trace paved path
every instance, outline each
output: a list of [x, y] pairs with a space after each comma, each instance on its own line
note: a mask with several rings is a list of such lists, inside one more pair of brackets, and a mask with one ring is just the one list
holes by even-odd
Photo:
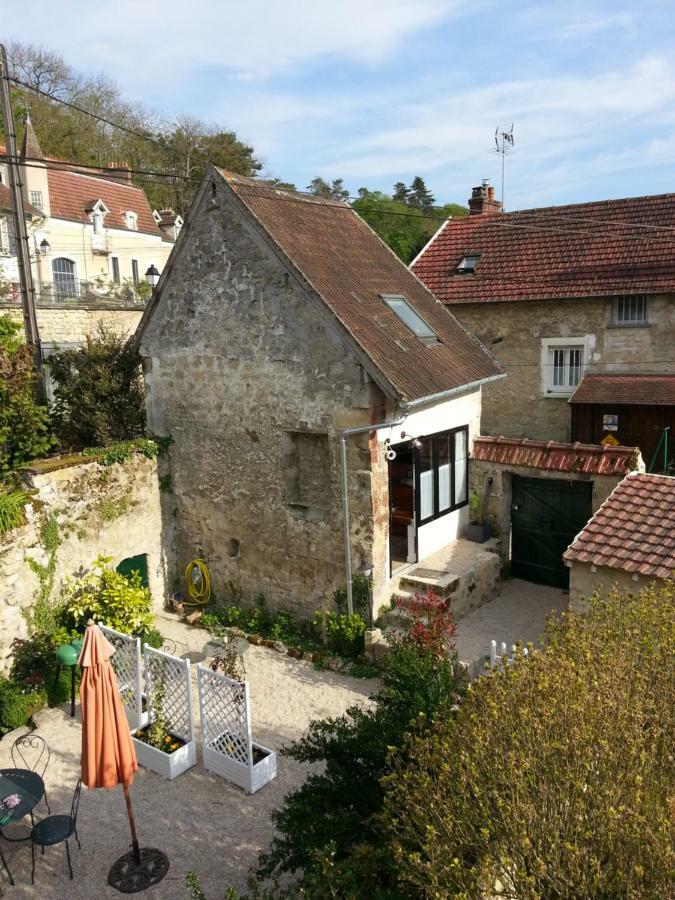
[[469, 613], [457, 623], [457, 647], [460, 659], [471, 666], [481, 665], [484, 657], [488, 655], [490, 642], [493, 638], [500, 644], [503, 640], [509, 647], [516, 642], [537, 644], [543, 631], [547, 616], [551, 611], [566, 609], [569, 599], [568, 594], [558, 589], [517, 579], [507, 579], [501, 583], [501, 593], [492, 601]]

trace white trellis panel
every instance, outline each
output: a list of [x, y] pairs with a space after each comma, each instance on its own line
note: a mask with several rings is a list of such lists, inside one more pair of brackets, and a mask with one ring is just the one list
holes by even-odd
[[196, 751], [192, 697], [191, 669], [189, 661], [150, 647], [146, 645], [144, 649], [145, 691], [148, 708], [148, 722], [152, 723], [156, 711], [153, 707], [154, 690], [159, 678], [164, 682], [165, 690], [162, 711], [167, 723], [167, 729], [174, 735], [185, 741], [184, 745], [170, 755], [134, 738], [138, 762], [167, 778], [172, 779], [196, 764]]
[[[276, 777], [276, 753], [252, 740], [251, 727], [249, 687], [247, 682], [240, 682], [198, 664], [198, 680], [203, 758], [205, 768], [231, 781], [252, 794]], [[262, 758], [254, 763], [254, 751], [262, 754]]]
[[143, 703], [141, 677], [141, 645], [140, 638], [126, 635], [106, 626], [99, 625], [100, 630], [115, 649], [111, 662], [116, 675], [126, 715], [131, 729], [135, 730], [143, 727], [147, 720], [147, 715], [143, 711]]

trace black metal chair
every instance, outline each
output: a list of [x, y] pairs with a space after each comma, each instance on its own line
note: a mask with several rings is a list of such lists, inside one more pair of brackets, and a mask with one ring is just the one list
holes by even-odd
[[68, 840], [74, 834], [80, 851], [81, 845], [77, 830], [77, 818], [81, 789], [81, 779], [79, 779], [75, 789], [72, 801], [70, 815], [57, 815], [51, 816], [41, 821], [32, 829], [31, 836], [32, 865], [31, 884], [34, 884], [35, 864], [35, 846], [40, 845], [43, 856], [45, 846], [50, 846], [65, 842], [67, 860], [71, 881], [73, 876]]
[[[39, 735], [30, 733], [16, 739], [11, 749], [11, 758], [15, 768], [24, 768], [36, 773], [44, 780], [45, 773], [50, 761], [50, 749], [45, 740]], [[43, 794], [48, 813], [52, 814], [45, 789]], [[34, 824], [32, 811], [30, 821]]]

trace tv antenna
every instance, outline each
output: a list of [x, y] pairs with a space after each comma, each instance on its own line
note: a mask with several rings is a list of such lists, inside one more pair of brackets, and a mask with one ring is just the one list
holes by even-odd
[[499, 125], [495, 131], [495, 138], [496, 152], [501, 155], [501, 198], [502, 212], [504, 208], [505, 165], [505, 158], [513, 150], [514, 146], [513, 123], [512, 123], [509, 131], [504, 130], [500, 131]]

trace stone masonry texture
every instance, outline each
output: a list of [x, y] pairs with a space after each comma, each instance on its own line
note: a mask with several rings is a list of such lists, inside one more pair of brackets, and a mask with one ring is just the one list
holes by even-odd
[[[587, 372], [673, 372], [673, 345], [675, 341], [675, 303], [671, 295], [648, 297], [649, 326], [628, 327], [611, 325], [614, 298], [595, 298], [474, 304], [452, 304], [451, 309], [458, 319], [492, 350], [507, 372], [507, 378], [484, 386], [482, 433], [489, 435], [521, 436], [543, 440], [569, 441], [570, 437], [570, 408], [567, 399], [546, 397], [541, 390], [541, 341], [545, 338], [595, 336], [595, 346]], [[492, 341], [499, 337], [503, 339], [492, 346]]]
[[[189, 238], [172, 261], [171, 277], [142, 337], [148, 421], [152, 433], [171, 435], [170, 462], [175, 505], [175, 553], [178, 572], [192, 557], [203, 556], [211, 570], [215, 595], [233, 594], [251, 602], [260, 591], [271, 606], [309, 615], [328, 600], [333, 590], [345, 584], [338, 434], [345, 427], [366, 425], [377, 393], [335, 327], [239, 210], [221, 191], [215, 204], [210, 199], [192, 212]], [[372, 563], [373, 517], [369, 439], [367, 434], [349, 439], [348, 460], [352, 561], [355, 569]]]

